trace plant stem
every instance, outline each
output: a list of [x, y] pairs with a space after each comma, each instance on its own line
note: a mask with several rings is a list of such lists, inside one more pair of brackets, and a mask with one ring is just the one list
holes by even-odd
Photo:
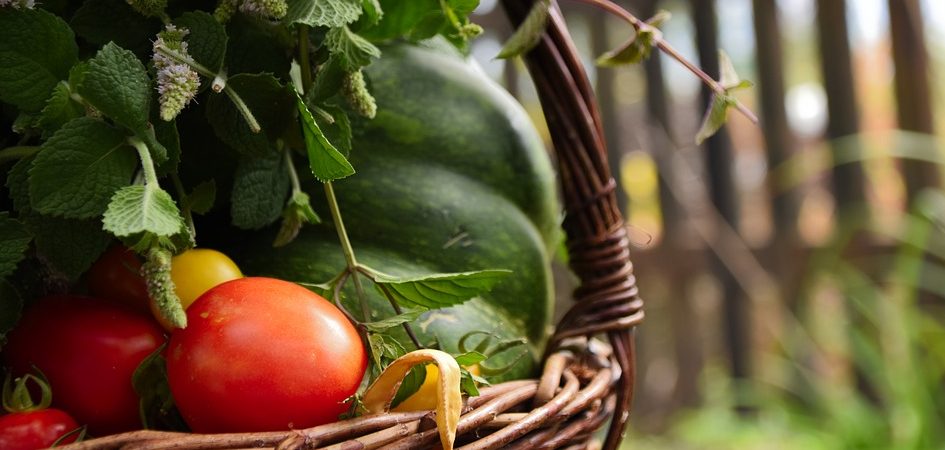
[[256, 119], [243, 100], [226, 82], [226, 77], [225, 73], [217, 73], [203, 66], [188, 56], [161, 45], [154, 45], [154, 51], [162, 55], [167, 57], [177, 63], [187, 65], [202, 76], [213, 80], [213, 90], [219, 92], [220, 88], [232, 101], [246, 121], [252, 132], [257, 133], [261, 131], [261, 127]]
[[223, 89], [223, 91], [232, 101], [246, 121], [250, 129], [254, 133], [258, 133], [262, 130], [260, 125], [248, 107], [238, 94], [227, 84]]
[[193, 216], [187, 201], [186, 202], [187, 195], [182, 183], [177, 173], [176, 172], [169, 174], [175, 189], [178, 193], [181, 200], [181, 213], [189, 230], [192, 239], [196, 241], [196, 230], [193, 218]]
[[0, 151], [0, 165], [7, 162], [21, 159], [37, 153], [42, 148], [39, 146], [11, 146], [13, 147], [8, 147]]
[[358, 264], [349, 238], [345, 229], [340, 210], [333, 188], [333, 185], [331, 181], [323, 183], [329, 208], [331, 213], [339, 239], [347, 264], [347, 269], [351, 274], [355, 287], [362, 313], [362, 319], [365, 323], [370, 321], [370, 309], [366, 299], [364, 289], [359, 276]]
[[[701, 69], [689, 61], [667, 42], [663, 39], [661, 30], [641, 20], [620, 6], [608, 0], [573, 0], [597, 7], [615, 15], [632, 25], [637, 33], [644, 32], [650, 32], [657, 47], [677, 61], [697, 76], [718, 95], [729, 95], [725, 87], [715, 80]], [[754, 123], [758, 123], [758, 117], [740, 102], [736, 101], [734, 107]]]
[[136, 137], [129, 137], [128, 141], [138, 152], [145, 178], [145, 185], [153, 187], [160, 185], [158, 179], [152, 157], [151, 159], [150, 151], [146, 144], [140, 139]]
[[300, 74], [303, 86], [302, 87], [302, 92], [307, 93], [312, 83], [312, 77], [309, 56], [309, 46], [308, 44], [309, 26], [302, 23], [299, 27], [299, 56]]

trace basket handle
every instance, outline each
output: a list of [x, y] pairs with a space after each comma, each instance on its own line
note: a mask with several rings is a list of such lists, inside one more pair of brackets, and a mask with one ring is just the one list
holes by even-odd
[[[643, 301], [639, 295], [630, 258], [627, 228], [616, 201], [616, 183], [611, 173], [601, 120], [594, 92], [557, 4], [552, 1], [547, 27], [537, 46], [523, 56], [538, 93], [551, 136], [561, 178], [565, 214], [563, 225], [566, 235], [570, 266], [580, 281], [573, 294], [575, 302], [557, 325], [555, 333], [548, 345], [549, 352], [567, 338], [606, 333], [622, 372], [618, 382], [616, 411], [605, 442], [605, 449], [614, 449], [618, 446], [629, 416], [635, 378], [635, 353], [632, 329], [643, 320]], [[522, 24], [534, 1], [503, 0], [502, 5], [514, 26]]]

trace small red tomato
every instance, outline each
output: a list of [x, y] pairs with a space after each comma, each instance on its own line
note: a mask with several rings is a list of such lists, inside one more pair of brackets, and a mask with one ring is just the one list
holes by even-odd
[[[77, 429], [78, 425], [70, 415], [59, 409], [44, 409], [36, 411], [19, 413], [11, 413], [0, 417], [0, 447], [4, 450], [34, 450], [48, 448], [64, 435]], [[59, 442], [64, 444], [76, 441], [76, 435], [72, 434]]]
[[121, 245], [115, 245], [110, 248], [98, 258], [86, 274], [90, 296], [107, 300], [117, 303], [131, 306], [136, 309], [150, 314], [150, 299], [145, 279], [140, 273], [142, 264], [133, 251]]
[[[62, 444], [74, 442], [77, 437], [78, 425], [70, 415], [62, 410], [49, 408], [51, 397], [51, 390], [48, 384], [40, 378], [30, 374], [13, 381], [8, 375], [4, 384], [3, 409], [9, 413], [0, 417], [0, 450], [34, 450], [47, 448], [58, 441]], [[41, 399], [37, 404], [26, 385], [32, 380], [41, 393]]]
[[187, 309], [188, 327], [173, 331], [168, 349], [167, 368], [170, 389], [180, 412], [193, 431], [202, 433], [268, 431], [310, 427], [335, 421], [349, 407], [343, 402], [357, 391], [367, 366], [367, 355], [356, 329], [336, 307], [315, 293], [296, 284], [272, 278], [250, 277], [226, 282], [210, 289]]
[[133, 309], [95, 298], [69, 295], [57, 295], [42, 298], [26, 309], [17, 325], [8, 335], [8, 341], [2, 353], [5, 364], [11, 367], [15, 375], [33, 372], [33, 366], [43, 373], [55, 394], [51, 405], [72, 415], [78, 423], [87, 425], [90, 434], [99, 436], [142, 428], [139, 416], [139, 397], [132, 386], [132, 375], [139, 364], [166, 341], [163, 330], [151, 317], [139, 313]]

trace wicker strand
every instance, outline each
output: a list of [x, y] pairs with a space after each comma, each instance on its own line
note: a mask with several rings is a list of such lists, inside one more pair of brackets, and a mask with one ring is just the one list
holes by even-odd
[[[635, 377], [635, 353], [632, 330], [643, 318], [643, 302], [639, 295], [629, 255], [629, 242], [625, 224], [616, 202], [615, 190], [616, 184], [611, 175], [601, 121], [594, 94], [557, 4], [552, 3], [547, 28], [538, 46], [523, 56], [537, 89], [551, 135], [562, 183], [565, 212], [563, 227], [567, 235], [571, 268], [581, 281], [574, 293], [575, 304], [558, 324], [555, 333], [546, 349], [546, 358], [557, 350], [557, 344], [578, 336], [591, 336], [605, 332], [614, 350], [616, 364], [620, 367], [622, 375], [617, 382], [615, 410], [604, 445], [607, 450], [616, 449], [621, 441], [629, 415]], [[513, 24], [518, 25], [524, 20], [532, 5], [532, 1], [504, 0], [503, 5]]]

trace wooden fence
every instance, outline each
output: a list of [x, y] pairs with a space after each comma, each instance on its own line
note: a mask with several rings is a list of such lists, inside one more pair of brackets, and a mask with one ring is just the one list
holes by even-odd
[[[751, 376], [758, 362], [752, 360], [753, 349], [765, 345], [771, 332], [765, 314], [793, 308], [793, 293], [817, 244], [805, 238], [805, 222], [818, 214], [804, 211], [805, 197], [817, 192], [834, 205], [821, 215], [839, 217], [831, 212], [875, 202], [864, 166], [858, 160], [863, 148], [863, 105], [869, 101], [857, 87], [870, 73], [858, 70], [849, 37], [848, 2], [844, 0], [811, 0], [816, 7], [813, 38], [807, 51], [819, 59], [812, 61], [825, 94], [827, 122], [822, 134], [799, 137], [790, 124], [786, 104], [790, 66], [785, 54], [796, 42], [788, 39], [776, 0], [752, 0], [748, 24], [722, 23], [719, 12], [732, 3], [701, 0], [662, 2], [655, 0], [629, 0], [617, 2], [640, 18], [650, 18], [658, 9], [670, 7], [683, 13], [671, 19], [691, 24], [693, 42], [672, 44], [691, 45], [695, 52], [695, 63], [717, 79], [720, 26], [751, 26], [753, 32], [755, 88], [740, 97], [761, 117], [758, 126], [737, 117], [700, 147], [692, 143], [710, 92], [704, 88], [696, 101], [681, 101], [669, 92], [668, 66], [676, 63], [657, 53], [640, 67], [627, 69], [590, 69], [595, 77], [615, 173], [620, 173], [629, 155], [642, 155], [656, 167], [658, 226], [634, 225], [636, 203], [648, 201], [632, 191], [636, 180], [622, 179], [619, 197], [624, 203], [639, 246], [633, 257], [641, 289], [647, 301], [647, 319], [638, 334], [641, 350], [639, 383], [634, 416], [641, 427], [658, 428], [673, 411], [700, 403], [700, 374], [707, 365], [720, 363], [735, 380]], [[889, 96], [895, 99], [892, 129], [933, 135], [935, 131], [929, 61], [920, 0], [888, 0], [890, 63], [895, 71]], [[589, 66], [597, 55], [629, 37], [630, 26], [584, 4], [561, 1], [576, 41], [587, 50]], [[818, 145], [828, 145], [836, 159], [824, 176], [809, 175], [809, 179], [787, 190], [774, 185], [771, 175], [802, 153]], [[904, 186], [901, 204], [907, 205], [923, 188], [940, 185], [940, 166], [932, 163], [901, 160], [896, 168]], [[529, 101], [525, 76], [512, 61], [502, 75], [510, 91]], [[500, 40], [509, 34], [502, 12], [495, 10], [476, 18], [490, 30], [498, 30]], [[769, 178], [750, 189], [740, 185], [739, 167], [759, 167]], [[885, 244], [867, 239], [853, 246], [854, 251], [877, 252]], [[626, 105], [618, 92], [640, 91], [638, 101]], [[826, 219], [820, 225], [839, 226]]]

